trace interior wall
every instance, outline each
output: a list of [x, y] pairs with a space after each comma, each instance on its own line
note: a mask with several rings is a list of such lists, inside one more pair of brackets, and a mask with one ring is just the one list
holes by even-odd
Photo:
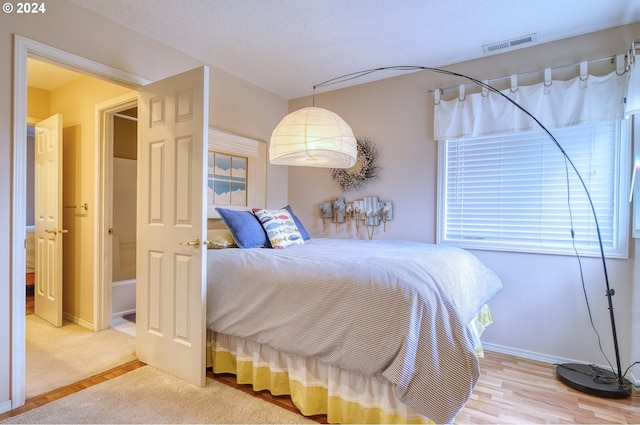
[[[95, 15], [65, 0], [47, 3], [47, 13], [36, 16], [10, 14], [0, 14], [0, 104], [0, 200], [0, 232], [5, 235], [12, 235], [12, 206], [13, 116], [13, 69], [14, 33], [47, 45], [109, 66], [152, 81], [203, 65], [200, 61]], [[210, 72], [210, 107], [209, 124], [223, 130], [259, 140], [268, 141], [272, 130], [287, 112], [287, 101], [279, 96], [234, 77], [219, 69], [211, 67]], [[12, 251], [11, 238], [7, 237], [0, 242], [0, 412], [11, 404], [11, 315], [12, 286], [11, 277]], [[287, 203], [287, 168], [268, 165], [267, 170], [267, 203], [268, 207]]]
[[137, 160], [137, 120], [135, 120], [114, 116], [113, 121], [114, 133], [113, 156], [117, 158], [124, 158], [133, 160]]
[[27, 122], [30, 124], [34, 124], [38, 121], [43, 120], [52, 115], [50, 112], [50, 92], [39, 88], [29, 86], [27, 89], [28, 104], [27, 105]]
[[[210, 105], [209, 126], [223, 131], [252, 139], [263, 141], [268, 145], [273, 130], [280, 121], [288, 112], [288, 102], [280, 97], [212, 67], [210, 82]], [[266, 208], [280, 208], [288, 202], [288, 167], [272, 165], [267, 160], [266, 171]]]
[[[377, 239], [406, 239], [432, 243], [436, 242], [437, 145], [433, 135], [433, 96], [430, 91], [442, 87], [456, 86], [465, 81], [427, 71], [423, 71], [315, 95], [315, 105], [333, 110], [349, 123], [358, 137], [367, 137], [376, 144], [379, 154], [380, 176], [358, 192], [343, 194], [326, 169], [291, 167], [289, 171], [289, 201], [313, 237], [354, 238], [354, 232], [347, 233], [344, 226], [327, 225], [324, 232], [318, 204], [343, 195], [347, 201], [374, 195], [394, 203], [394, 220], [388, 223], [386, 233], [379, 227], [373, 237]], [[495, 322], [486, 332], [483, 339], [488, 346], [518, 354], [550, 360], [560, 358], [605, 364], [586, 311], [577, 262], [573, 257], [485, 251], [475, 251], [477, 256], [496, 271], [503, 281], [504, 289], [490, 304]], [[625, 53], [630, 47], [632, 40], [640, 34], [640, 25], [635, 24], [453, 65], [446, 68], [481, 80], [555, 67]], [[608, 260], [610, 280], [616, 292], [614, 303], [623, 364], [628, 366], [639, 354], [631, 348], [640, 341], [640, 320], [632, 303], [634, 260]], [[601, 335], [606, 354], [613, 361], [612, 341], [600, 259], [588, 258], [583, 263], [594, 320]], [[290, 111], [311, 105], [311, 99], [307, 97], [290, 101]], [[456, 97], [456, 89], [445, 93], [446, 98]], [[579, 71], [576, 66], [571, 72], [573, 77]], [[543, 76], [541, 71], [536, 77], [539, 81]], [[366, 232], [361, 232], [361, 238], [366, 238]]]

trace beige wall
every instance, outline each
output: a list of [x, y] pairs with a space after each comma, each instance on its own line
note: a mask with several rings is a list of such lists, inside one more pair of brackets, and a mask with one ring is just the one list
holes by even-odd
[[137, 158], [137, 121], [135, 121], [124, 118], [114, 117], [114, 138], [113, 153], [114, 157], [136, 160]]
[[[14, 33], [56, 48], [153, 81], [203, 65], [195, 59], [114, 24], [106, 19], [96, 16], [65, 0], [47, 2], [47, 13], [37, 16], [0, 14], [0, 108], [0, 200], [0, 234], [12, 235], [12, 194], [13, 96], [13, 69]], [[210, 68], [210, 106], [209, 125], [258, 140], [268, 140], [274, 127], [287, 112], [287, 101], [280, 97], [234, 77], [216, 68]], [[11, 274], [11, 260], [12, 246], [9, 237], [5, 237], [0, 244], [0, 409], [6, 408], [11, 398], [11, 301], [12, 297]], [[267, 167], [267, 206], [281, 205], [287, 201], [287, 167]], [[65, 135], [84, 141], [84, 130], [75, 125]], [[82, 183], [75, 194], [85, 195]]]
[[50, 110], [50, 101], [51, 95], [49, 91], [33, 87], [28, 87], [27, 96], [28, 100], [27, 109], [28, 124], [33, 124], [37, 121], [43, 120], [51, 115]]
[[[349, 123], [357, 136], [367, 137], [375, 143], [379, 152], [380, 177], [359, 192], [343, 194], [349, 200], [374, 195], [394, 203], [394, 220], [387, 225], [387, 233], [377, 228], [375, 238], [413, 240], [431, 242], [436, 241], [437, 146], [433, 136], [433, 95], [428, 92], [439, 87], [454, 86], [465, 81], [439, 74], [423, 71], [315, 96], [315, 105], [333, 110]], [[495, 348], [552, 360], [557, 357], [605, 364], [587, 316], [576, 259], [572, 257], [478, 251], [477, 255], [500, 275], [504, 283], [504, 289], [491, 304], [495, 322], [485, 333], [484, 340]], [[454, 65], [447, 68], [481, 80], [563, 65], [625, 53], [634, 38], [640, 36], [640, 25], [636, 24]], [[292, 167], [289, 171], [289, 200], [312, 236], [353, 237], [353, 232], [347, 235], [344, 224], [336, 231], [332, 224], [323, 233], [318, 203], [342, 194], [337, 184], [332, 181], [328, 170]], [[638, 300], [640, 284], [634, 282], [634, 260], [608, 260], [610, 280], [616, 291], [614, 302], [623, 362], [626, 366], [640, 357], [640, 306], [631, 302], [633, 293]], [[600, 259], [583, 259], [587, 287], [596, 323], [607, 354], [613, 362], [612, 342]], [[290, 111], [312, 105], [309, 97], [290, 101]], [[446, 98], [456, 97], [456, 89], [445, 93]]]

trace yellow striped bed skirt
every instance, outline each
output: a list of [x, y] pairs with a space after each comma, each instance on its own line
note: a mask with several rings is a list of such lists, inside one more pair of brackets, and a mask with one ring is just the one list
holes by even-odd
[[[411, 423], [434, 423], [398, 400], [392, 384], [384, 380], [341, 369], [321, 362], [316, 359], [278, 351], [269, 346], [240, 338], [213, 332], [209, 330], [207, 334], [208, 338], [207, 363], [215, 373], [228, 373], [236, 375], [238, 384], [250, 384], [255, 391], [269, 390], [273, 395], [290, 395], [293, 403], [305, 416], [326, 415], [329, 423], [353, 424], [358, 423], [384, 423], [388, 424]], [[488, 308], [484, 308], [475, 319], [473, 328], [478, 338], [476, 349], [477, 354], [482, 355], [479, 337], [482, 332], [491, 322], [491, 316]]]

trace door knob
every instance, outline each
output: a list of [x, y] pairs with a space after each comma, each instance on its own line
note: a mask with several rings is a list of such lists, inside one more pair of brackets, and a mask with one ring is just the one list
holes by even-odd
[[196, 238], [191, 241], [185, 242], [180, 242], [180, 245], [187, 246], [191, 246], [197, 249], [198, 248], [200, 247], [201, 242], [199, 238]]
[[51, 234], [61, 234], [68, 233], [68, 230], [64, 229], [57, 230], [59, 229], [55, 228], [50, 230], [46, 229], [45, 228], [45, 232]]

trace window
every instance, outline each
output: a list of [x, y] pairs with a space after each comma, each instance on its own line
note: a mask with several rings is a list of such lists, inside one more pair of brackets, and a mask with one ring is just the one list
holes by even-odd
[[[586, 193], [576, 174], [552, 140], [542, 130], [444, 141], [439, 142], [438, 242], [455, 244], [464, 248], [561, 254], [574, 254], [570, 229], [575, 231], [575, 243], [580, 255], [599, 255], [600, 251], [596, 226]], [[605, 254], [611, 257], [626, 258], [628, 249], [629, 189], [630, 165], [630, 140], [627, 121], [615, 121], [562, 128], [551, 131], [579, 172], [590, 195], [596, 212]]]

